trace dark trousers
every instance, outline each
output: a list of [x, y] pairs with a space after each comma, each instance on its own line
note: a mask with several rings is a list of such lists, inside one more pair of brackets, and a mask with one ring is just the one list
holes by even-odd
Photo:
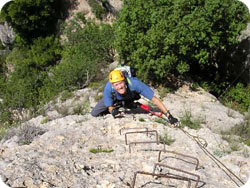
[[104, 98], [102, 98], [96, 105], [92, 110], [91, 113], [92, 116], [96, 117], [110, 113], [108, 111], [108, 106], [107, 108], [104, 104]]

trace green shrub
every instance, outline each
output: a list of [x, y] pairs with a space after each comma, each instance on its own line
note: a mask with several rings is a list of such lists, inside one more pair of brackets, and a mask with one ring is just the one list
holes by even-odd
[[89, 84], [89, 88], [93, 89], [97, 89], [101, 87], [99, 86], [103, 85], [99, 83], [101, 82], [92, 82]]
[[103, 16], [107, 13], [107, 10], [104, 9], [100, 3], [99, 4], [97, 0], [88, 0], [88, 2], [92, 10], [96, 17], [97, 18], [101, 20], [102, 20]]
[[17, 128], [12, 128], [8, 130], [4, 137], [5, 140], [9, 139], [14, 136], [16, 136], [18, 137], [18, 141], [17, 143], [21, 145], [29, 145], [34, 139], [34, 138], [43, 134], [47, 131], [46, 130], [36, 126], [30, 124], [26, 124], [22, 126], [18, 126]]
[[49, 121], [49, 117], [47, 116], [39, 123], [43, 124], [47, 123]]
[[250, 84], [248, 84], [245, 88], [243, 84], [239, 83], [234, 87], [233, 87], [227, 92], [226, 93], [222, 98], [222, 102], [226, 105], [232, 108], [240, 111], [241, 112], [246, 112], [250, 107]]
[[54, 67], [50, 69], [50, 75], [45, 82], [45, 86], [41, 90], [42, 93], [46, 93], [42, 96], [46, 96], [49, 97], [45, 100], [52, 98], [47, 96], [53, 96], [57, 94], [62, 91], [66, 90], [71, 91], [77, 89], [81, 89], [87, 86], [92, 81], [102, 80], [105, 76], [100, 70], [104, 69], [109, 63], [113, 62], [113, 58], [112, 51], [114, 37], [112, 28], [110, 25], [102, 24], [98, 25], [91, 21], [86, 21], [84, 27], [82, 27], [84, 19], [83, 21], [77, 15], [66, 28], [64, 32], [68, 40], [64, 44], [64, 49], [62, 53], [62, 58], [61, 63]]
[[68, 99], [72, 98], [74, 95], [73, 93], [66, 90], [67, 91], [65, 91], [62, 93], [60, 98], [61, 102], [64, 102]]
[[[13, 117], [12, 119], [11, 114], [10, 112], [5, 113], [7, 112], [0, 112], [0, 140], [4, 139], [6, 137], [6, 133], [7, 133], [9, 128], [16, 126], [16, 125], [13, 121]], [[0, 109], [1, 111], [1, 107]]]
[[160, 98], [162, 98], [166, 97], [168, 93], [172, 92], [172, 89], [170, 88], [165, 87], [161, 86], [162, 87], [158, 87], [158, 91], [159, 91]]
[[24, 66], [21, 66], [16, 68], [15, 72], [12, 73], [7, 82], [5, 86], [4, 97], [3, 99], [5, 107], [8, 107], [14, 109], [19, 109], [25, 108], [34, 107], [39, 104], [38, 97], [38, 89], [40, 85], [42, 77], [38, 72], [29, 68]]
[[226, 151], [217, 149], [213, 151], [213, 154], [218, 157], [220, 158], [230, 153], [230, 151]]
[[245, 158], [249, 158], [250, 156], [249, 152], [247, 148], [243, 149], [242, 153]]
[[79, 104], [73, 108], [73, 113], [78, 115], [82, 115], [84, 108], [82, 105]]
[[27, 42], [31, 42], [35, 38], [42, 36], [44, 37], [53, 34], [58, 30], [56, 28], [58, 19], [63, 18], [63, 9], [61, 0], [49, 0], [51, 1], [43, 0], [36, 1], [32, 0], [14, 0], [16, 1], [11, 1], [8, 5], [4, 7], [3, 11], [1, 12], [3, 17], [11, 24], [17, 34], [19, 39]]
[[240, 148], [240, 144], [236, 142], [230, 144], [230, 149], [233, 151], [238, 151], [242, 148]]
[[223, 136], [223, 139], [225, 139], [229, 142], [231, 141], [231, 137], [234, 135], [236, 135], [240, 137], [241, 138], [237, 141], [241, 141], [243, 142], [247, 145], [250, 146], [250, 111], [249, 111], [245, 114], [244, 119], [244, 121], [239, 124], [236, 125], [229, 130], [227, 131], [222, 132]]
[[84, 115], [90, 112], [90, 106], [89, 102], [85, 101], [83, 104], [79, 104], [74, 107], [73, 109], [73, 113], [79, 115]]
[[96, 93], [95, 97], [94, 98], [96, 102], [97, 102], [102, 99], [104, 95], [102, 94]]
[[3, 97], [4, 93], [3, 90], [4, 92], [4, 86], [6, 78], [7, 74], [6, 76], [7, 67], [6, 62], [6, 57], [9, 55], [5, 54], [6, 55], [2, 54], [2, 56], [0, 53], [0, 101]]
[[190, 90], [197, 91], [198, 91], [199, 85], [197, 82], [194, 82], [192, 83], [190, 88], [192, 89]]
[[145, 122], [146, 120], [143, 118], [139, 118], [140, 123], [141, 122]]
[[[108, 24], [97, 24], [90, 20], [85, 23], [77, 15], [74, 20], [71, 21], [75, 23], [69, 24], [66, 28], [64, 32], [69, 41], [65, 45], [65, 49], [63, 55], [64, 59], [71, 58], [75, 55], [79, 57], [83, 56], [89, 60], [93, 60], [104, 61], [101, 67], [107, 63], [113, 62], [113, 56], [114, 56], [113, 52], [114, 32], [112, 27]], [[78, 26], [75, 22], [79, 23]], [[80, 25], [85, 24], [83, 27]], [[72, 30], [76, 30], [73, 33]]]
[[243, 122], [233, 127], [230, 132], [233, 134], [237, 135], [241, 137], [243, 142], [249, 146], [250, 146], [250, 112], [248, 112], [245, 116], [245, 118]]
[[166, 131], [163, 135], [160, 135], [160, 139], [159, 137], [161, 143], [168, 145], [170, 145], [176, 140], [172, 138], [170, 138], [172, 137], [168, 135]]
[[[13, 123], [13, 120], [12, 115], [9, 109], [8, 111], [2, 103], [0, 103], [0, 122], [1, 124], [5, 124], [5, 123], [9, 124]], [[5, 126], [0, 126], [3, 127]]]
[[249, 14], [247, 7], [240, 2], [235, 0], [227, 0], [223, 1], [219, 0], [192, 0], [188, 1], [184, 0], [159, 0], [155, 1], [135, 0], [125, 0], [118, 19], [115, 25], [116, 43], [116, 48], [121, 58], [126, 64], [130, 64], [137, 69], [138, 76], [144, 80], [161, 82], [166, 80], [167, 76], [172, 73], [176, 75], [187, 73], [194, 77], [201, 77], [202, 79], [217, 80], [228, 78], [228, 76], [233, 70], [231, 64], [235, 64], [235, 62], [230, 62], [224, 59], [227, 52], [238, 43], [238, 35], [247, 25]]
[[104, 88], [107, 82], [107, 76], [106, 78], [100, 81], [96, 82], [91, 82], [89, 85], [89, 87], [96, 90], [96, 92], [94, 96], [95, 101], [97, 102], [101, 99], [103, 98], [103, 94]]
[[104, 88], [107, 82], [108, 82], [108, 78], [107, 77], [103, 78], [105, 79], [99, 80], [96, 82], [92, 82], [89, 84], [89, 88], [91, 88], [97, 90], [97, 92], [103, 92], [104, 90]]
[[231, 150], [229, 151], [239, 151], [240, 149], [240, 147], [239, 140], [231, 134], [232, 135], [224, 135], [223, 134], [222, 139], [227, 141]]
[[167, 124], [166, 120], [165, 120], [161, 118], [154, 118], [154, 121], [161, 124], [166, 125]]
[[56, 65], [61, 58], [61, 51], [62, 49], [60, 44], [59, 39], [53, 36], [48, 36], [44, 38], [40, 37], [33, 40], [33, 44], [31, 45], [27, 55], [28, 55], [29, 62], [28, 62], [30, 67], [31, 66], [39, 70], [47, 71], [50, 66], [52, 66]]
[[192, 129], [193, 129], [197, 130], [201, 128], [201, 123], [205, 122], [203, 121], [205, 120], [201, 117], [194, 118], [191, 112], [191, 110], [189, 110], [185, 109], [185, 110], [182, 117], [180, 118], [181, 124], [182, 126], [186, 126]]
[[59, 105], [61, 106], [57, 106], [56, 105], [55, 110], [64, 117], [68, 115], [69, 115], [69, 107], [68, 107], [64, 105]]
[[97, 153], [110, 153], [114, 151], [113, 149], [108, 149], [96, 148], [93, 148], [89, 149], [89, 152], [96, 154]]
[[36, 106], [40, 104], [40, 89], [44, 86], [44, 82], [48, 77], [47, 71], [49, 67], [54, 66], [59, 58], [60, 60], [60, 45], [58, 40], [55, 37], [51, 36], [49, 37], [36, 39], [32, 45], [20, 48], [14, 48], [8, 56], [6, 60], [7, 65], [12, 68], [11, 72], [5, 72], [10, 75], [5, 80], [3, 86], [3, 94], [4, 108], [18, 109], [27, 108], [36, 108]]

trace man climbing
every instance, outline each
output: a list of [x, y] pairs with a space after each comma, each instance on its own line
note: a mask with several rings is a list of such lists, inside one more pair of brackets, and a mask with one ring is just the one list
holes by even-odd
[[125, 77], [122, 72], [123, 71], [117, 70], [113, 70], [109, 75], [109, 81], [106, 85], [104, 91], [104, 96], [97, 104], [92, 110], [91, 115], [95, 117], [106, 114], [111, 113], [115, 117], [120, 113], [117, 107], [116, 108], [117, 104], [122, 104], [126, 108], [134, 108], [138, 107], [138, 103], [134, 103], [134, 101], [140, 99], [140, 95], [141, 95], [150, 100], [155, 104], [168, 119], [171, 124], [174, 124], [178, 122], [178, 120], [172, 116], [165, 106], [154, 94], [153, 90], [148, 86], [144, 83], [139, 80], [135, 77]]

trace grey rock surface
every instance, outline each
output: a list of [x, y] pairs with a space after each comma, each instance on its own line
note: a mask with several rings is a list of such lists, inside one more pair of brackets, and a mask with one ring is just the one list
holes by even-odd
[[3, 46], [7, 46], [13, 43], [14, 41], [16, 36], [15, 33], [10, 25], [6, 22], [3, 23], [5, 24], [0, 24], [0, 39], [3, 45]]
[[[95, 105], [94, 96], [95, 92], [90, 89], [84, 89], [75, 92], [73, 97], [64, 101], [59, 99], [47, 105], [44, 113], [26, 122], [23, 126], [28, 126], [32, 129], [38, 127], [41, 134], [34, 134], [31, 142], [20, 144], [20, 134], [15, 134], [0, 142], [0, 173], [5, 183], [11, 187], [47, 188], [58, 187], [63, 188], [69, 187], [76, 188], [87, 187], [110, 188], [131, 187], [135, 171], [153, 172], [155, 163], [157, 163], [159, 151], [165, 149], [194, 157], [200, 161], [199, 168], [195, 170], [195, 159], [162, 152], [160, 163], [192, 173], [200, 176], [199, 186], [211, 188], [218, 187], [232, 188], [237, 186], [217, 164], [200, 148], [198, 144], [180, 129], [164, 125], [156, 122], [154, 117], [139, 111], [123, 113], [123, 117], [114, 119], [111, 115], [95, 118], [88, 113], [76, 115], [70, 109], [68, 114], [54, 115], [57, 108], [71, 108], [78, 103], [89, 103], [88, 110]], [[207, 144], [206, 149], [214, 155], [244, 182], [248, 181], [250, 161], [249, 156], [250, 148], [241, 143], [239, 151], [228, 152], [229, 145], [218, 132], [218, 130], [229, 128], [243, 120], [242, 115], [233, 110], [233, 117], [228, 117], [228, 109], [218, 102], [215, 97], [201, 90], [195, 92], [182, 88], [175, 93], [169, 94], [162, 100], [174, 115], [180, 118], [186, 105], [189, 106], [194, 115], [206, 115], [206, 120], [199, 130], [184, 128], [189, 134], [194, 135], [206, 140]], [[187, 182], [173, 179], [159, 178], [138, 174], [136, 180], [136, 187], [187, 187]], [[148, 130], [156, 131], [161, 136], [167, 135], [175, 140], [171, 145], [153, 143], [149, 144], [125, 144], [125, 135], [127, 135], [128, 143], [139, 141], [156, 141], [156, 132], [144, 133], [127, 133], [137, 131], [143, 131]], [[169, 174], [174, 174], [178, 176], [187, 177], [195, 179], [196, 177], [185, 173], [162, 167], [157, 167], [154, 173]], [[90, 149], [102, 149], [109, 152], [92, 153]], [[196, 181], [191, 181], [192, 188]], [[236, 178], [235, 182], [241, 185]], [[147, 103], [146, 101], [141, 99], [141, 102]]]

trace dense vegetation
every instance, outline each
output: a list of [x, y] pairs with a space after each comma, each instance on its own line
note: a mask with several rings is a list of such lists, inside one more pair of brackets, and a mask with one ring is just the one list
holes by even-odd
[[[167, 0], [148, 1], [144, 0], [124, 0], [124, 5], [114, 26], [102, 23], [96, 23], [92, 20], [86, 20], [83, 14], [79, 13], [69, 22], [65, 23], [66, 9], [74, 5], [65, 5], [65, 1], [61, 0], [15, 0], [7, 5], [1, 13], [1, 20], [6, 20], [12, 25], [17, 35], [15, 43], [11, 46], [5, 47], [1, 46], [1, 50], [11, 49], [0, 55], [0, 113], [0, 121], [12, 123], [13, 119], [13, 109], [21, 113], [23, 109], [30, 109], [35, 112], [39, 106], [44, 104], [63, 91], [70, 91], [86, 87], [90, 82], [101, 80], [105, 77], [101, 71], [114, 60], [115, 51], [117, 51], [121, 60], [126, 64], [130, 64], [137, 69], [138, 75], [142, 79], [157, 84], [163, 84], [168, 79], [169, 75], [177, 77], [190, 77], [204, 87], [217, 94], [227, 87], [242, 68], [243, 60], [235, 62], [230, 59], [232, 51], [238, 43], [238, 34], [244, 29], [249, 18], [249, 14], [246, 7], [238, 1], [224, 0], [177, 0], [173, 1]], [[225, 95], [225, 101], [232, 101], [244, 111], [250, 106], [249, 89], [243, 83], [231, 88]], [[96, 17], [100, 19], [109, 11], [109, 6], [103, 7], [107, 1], [88, 0]]]
[[2, 14], [5, 18], [12, 26], [17, 34], [20, 40], [24, 40], [30, 42], [35, 38], [43, 36], [44, 37], [52, 34], [56, 32], [57, 21], [63, 17], [63, 5], [61, 0], [49, 0], [51, 1], [43, 0], [15, 0], [15, 1], [7, 4]]
[[235, 66], [239, 66], [239, 64], [234, 64], [223, 57], [231, 53], [231, 49], [238, 44], [237, 38], [239, 34], [246, 26], [249, 16], [247, 8], [241, 3], [235, 0], [192, 0], [188, 1], [184, 0], [177, 0], [173, 1], [167, 0], [150, 1], [140, 0], [125, 0], [124, 5], [116, 25], [116, 47], [122, 60], [138, 69], [139, 75], [145, 80], [154, 80], [158, 82], [165, 79], [170, 73], [175, 75], [184, 74], [192, 76], [193, 78], [210, 81], [227, 81], [231, 75]]
[[[39, 21], [33, 23], [33, 31], [30, 27], [26, 33], [31, 32], [30, 38], [25, 36], [25, 26], [19, 27], [13, 26], [18, 36], [14, 45], [3, 55], [1, 55], [0, 72], [0, 97], [2, 101], [0, 104], [0, 122], [13, 123], [13, 110], [21, 114], [24, 109], [29, 109], [34, 112], [43, 104], [47, 102], [62, 91], [66, 90], [70, 91], [86, 87], [92, 81], [99, 79], [103, 79], [103, 74], [99, 71], [113, 61], [113, 46], [114, 36], [112, 26], [105, 24], [97, 24], [90, 20], [86, 20], [83, 14], [78, 13], [71, 21], [64, 24], [58, 24], [64, 22], [62, 18], [54, 21], [54, 28], [58, 27], [58, 33], [54, 30], [39, 31], [34, 28], [41, 28]], [[31, 7], [35, 10], [37, 8], [43, 12], [52, 16], [52, 13], [47, 10], [47, 6], [50, 6], [50, 2], [45, 7], [46, 1], [38, 1], [38, 3], [32, 3], [28, 1], [18, 0], [14, 2], [23, 6]], [[22, 16], [27, 16], [23, 19], [31, 20], [34, 15], [37, 19], [46, 19], [42, 21], [46, 26], [50, 27], [51, 22], [46, 22], [47, 18], [41, 16], [34, 11], [32, 15], [15, 12], [15, 14]], [[10, 9], [13, 5], [9, 4], [4, 12], [1, 16], [7, 20], [9, 19]], [[63, 36], [64, 40], [60, 39], [59, 36]], [[44, 10], [40, 7], [44, 6]], [[14, 18], [12, 21], [16, 21]]]
[[[243, 58], [239, 60], [233, 59], [233, 51], [239, 43], [238, 37], [241, 31], [245, 28], [249, 18], [249, 11], [246, 6], [236, 0], [192, 0], [188, 1], [184, 0], [177, 0], [173, 1], [167, 0], [150, 1], [140, 0], [125, 0], [122, 10], [115, 26], [116, 42], [116, 48], [122, 61], [136, 68], [140, 78], [157, 84], [165, 84], [170, 76], [190, 78], [201, 86], [217, 96], [220, 96], [229, 85], [247, 66], [242, 63], [246, 61], [246, 54], [239, 54]], [[245, 105], [239, 108], [246, 110], [250, 103], [249, 94], [244, 101]], [[237, 87], [242, 93], [246, 92], [250, 93], [249, 87]], [[246, 86], [249, 81], [241, 77], [236, 82], [241, 82]], [[230, 93], [231, 98], [236, 98]]]
[[[98, 25], [91, 21], [86, 21], [80, 14], [74, 18], [66, 28], [64, 33], [68, 40], [68, 41], [64, 43], [63, 48], [61, 55], [62, 55], [60, 64], [50, 69], [51, 76], [45, 80], [45, 87], [42, 88], [43, 92], [41, 94], [43, 98], [43, 101], [47, 101], [60, 92], [64, 90], [68, 90], [71, 91], [76, 89], [80, 89], [85, 87], [92, 81], [100, 80], [104, 79], [104, 77], [100, 70], [104, 68], [113, 61], [113, 45], [114, 37], [112, 28], [110, 25], [102, 24]], [[84, 27], [80, 26], [84, 23]]]

